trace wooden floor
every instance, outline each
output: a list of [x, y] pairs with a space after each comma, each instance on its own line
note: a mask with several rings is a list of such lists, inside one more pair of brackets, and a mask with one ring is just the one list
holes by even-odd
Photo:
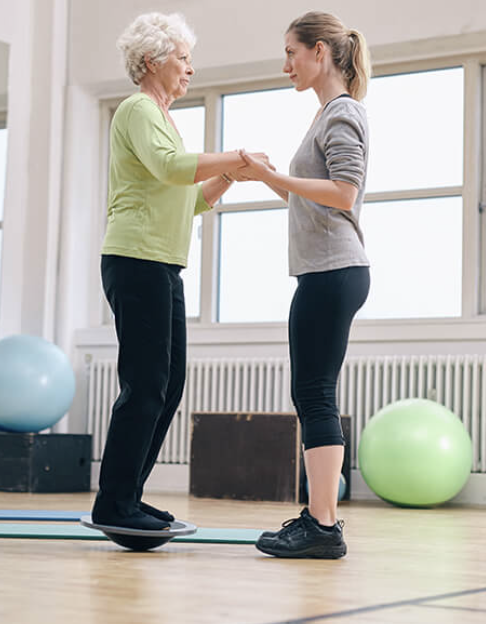
[[[151, 553], [126, 552], [110, 542], [25, 540], [0, 539], [0, 622], [7, 624], [197, 624], [358, 623], [469, 624], [486, 622], [486, 509], [449, 507], [432, 510], [405, 510], [382, 504], [345, 503], [341, 508], [349, 554], [340, 561], [294, 560], [275, 559], [261, 554], [252, 546], [171, 543]], [[150, 495], [147, 500], [173, 512], [179, 517], [205, 527], [277, 528], [283, 520], [298, 515], [299, 507], [287, 504], [203, 500], [180, 496]], [[89, 510], [92, 495], [44, 495], [0, 493], [0, 508]]]

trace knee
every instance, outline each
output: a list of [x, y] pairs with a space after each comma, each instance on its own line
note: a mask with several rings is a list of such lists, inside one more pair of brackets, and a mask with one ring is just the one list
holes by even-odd
[[328, 414], [322, 414], [320, 418], [313, 418], [305, 420], [305, 426], [303, 429], [303, 440], [305, 451], [316, 447], [327, 446], [344, 446], [345, 443], [339, 415], [338, 413], [334, 414], [326, 413]]
[[293, 386], [292, 393], [292, 397], [294, 404], [304, 411], [309, 410], [313, 411], [316, 409], [330, 409], [334, 413], [336, 406], [336, 381], [331, 381], [320, 379], [318, 380], [304, 380], [300, 382], [296, 382]]

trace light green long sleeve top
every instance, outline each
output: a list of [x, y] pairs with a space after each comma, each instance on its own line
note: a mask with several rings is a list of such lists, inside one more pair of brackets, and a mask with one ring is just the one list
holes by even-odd
[[198, 159], [197, 154], [187, 154], [180, 136], [161, 110], [150, 97], [142, 93], [136, 93], [122, 102], [115, 113], [111, 126], [110, 149], [110, 168], [107, 227], [101, 253], [145, 259], [186, 266], [194, 216], [211, 208], [203, 197], [202, 186], [194, 183]]

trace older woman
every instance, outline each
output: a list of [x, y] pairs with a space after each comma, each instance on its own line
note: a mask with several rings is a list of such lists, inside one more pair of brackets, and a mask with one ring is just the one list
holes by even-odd
[[298, 92], [314, 89], [320, 103], [316, 116], [291, 163], [289, 176], [273, 171], [250, 155], [245, 156], [249, 168], [238, 173], [238, 179], [251, 177], [265, 182], [289, 204], [289, 252], [290, 274], [297, 277], [298, 285], [292, 302], [289, 319], [289, 336], [292, 382], [292, 398], [302, 425], [305, 464], [309, 485], [309, 508], [304, 508], [298, 518], [286, 522], [279, 532], [264, 532], [257, 543], [257, 548], [265, 553], [283, 557], [338, 558], [346, 554], [341, 522], [337, 521], [337, 502], [344, 441], [336, 398], [336, 384], [346, 351], [350, 327], [355, 314], [367, 298], [370, 280], [359, 217], [364, 195], [368, 154], [368, 131], [366, 113], [360, 100], [365, 96], [370, 72], [366, 41], [358, 31], [347, 29], [335, 15], [319, 12], [309, 12], [291, 23], [286, 33], [284, 69]]
[[[170, 104], [185, 95], [194, 71], [190, 60], [195, 37], [181, 16], [151, 13], [139, 16], [120, 37], [119, 46], [124, 55], [127, 72], [140, 91], [122, 102], [114, 115], [111, 130], [111, 150], [107, 229], [102, 250], [101, 272], [104, 291], [114, 315], [119, 346], [118, 365], [120, 393], [114, 405], [101, 466], [99, 490], [92, 512], [93, 521], [100, 524], [147, 530], [166, 529], [173, 516], [141, 501], [143, 486], [153, 467], [183, 392], [186, 367], [186, 336], [184, 294], [180, 271], [186, 264], [194, 215], [210, 209], [232, 183], [225, 173], [246, 164], [238, 152], [211, 154], [187, 154], [169, 111]], [[256, 154], [255, 159], [266, 160], [262, 154]]]

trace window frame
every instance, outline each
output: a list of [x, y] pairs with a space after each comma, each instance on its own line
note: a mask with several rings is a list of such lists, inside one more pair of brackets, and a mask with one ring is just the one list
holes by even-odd
[[[7, 111], [6, 107], [5, 109], [0, 107], [0, 129], [2, 130], [7, 128]], [[3, 232], [3, 217], [0, 217], [0, 232]], [[1, 254], [0, 256], [0, 266], [1, 264]], [[2, 201], [4, 201], [4, 198], [2, 198]]]
[[[478, 336], [478, 325], [486, 328], [486, 295], [477, 287], [481, 276], [486, 274], [486, 228], [483, 224], [482, 248], [478, 236], [481, 177], [479, 162], [482, 135], [478, 131], [479, 126], [486, 137], [483, 121], [486, 116], [486, 109], [482, 111], [482, 91], [486, 92], [486, 69], [486, 47], [475, 48], [457, 53], [444, 52], [448, 42], [438, 47], [436, 40], [415, 45], [383, 46], [371, 55], [374, 59], [373, 76], [382, 76], [444, 69], [462, 66], [464, 70], [464, 131], [463, 184], [458, 186], [365, 194], [365, 202], [461, 195], [463, 200], [463, 242], [463, 246], [462, 315], [456, 318], [360, 319], [355, 322], [351, 337], [352, 342], [366, 342], [475, 340]], [[285, 208], [285, 203], [277, 198], [270, 201], [235, 203], [217, 203], [213, 210], [203, 215], [202, 232], [200, 318], [189, 319], [191, 343], [204, 344], [244, 342], [265, 343], [286, 341], [286, 323], [221, 323], [217, 320], [219, 289], [218, 263], [219, 259], [219, 218], [222, 213], [246, 210]], [[178, 106], [186, 106], [191, 102], [204, 103], [206, 108], [205, 123], [205, 148], [207, 152], [219, 151], [222, 143], [222, 102], [225, 95], [288, 87], [288, 79], [272, 77], [252, 80], [227, 80], [193, 88], [185, 98], [177, 102]], [[122, 97], [101, 102], [102, 110], [107, 104], [121, 101]], [[451, 49], [459, 49], [460, 43], [453, 38]], [[482, 192], [486, 204], [486, 191]]]
[[478, 151], [477, 158], [478, 166], [480, 170], [479, 197], [478, 208], [480, 216], [479, 243], [480, 250], [479, 287], [479, 300], [478, 305], [480, 314], [486, 315], [486, 215], [486, 63], [479, 68], [481, 75], [481, 91], [479, 95], [482, 105], [481, 118], [479, 122], [481, 125], [480, 129], [481, 145]]

